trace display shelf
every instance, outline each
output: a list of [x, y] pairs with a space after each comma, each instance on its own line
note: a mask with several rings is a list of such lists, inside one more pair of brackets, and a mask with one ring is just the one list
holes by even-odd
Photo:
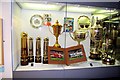
[[116, 61], [115, 65], [110, 65], [102, 64], [101, 60], [99, 61], [98, 61], [87, 59], [87, 61], [75, 63], [71, 64], [68, 66], [64, 64], [46, 64], [38, 63], [34, 63], [33, 62], [34, 66], [31, 66], [30, 62], [29, 65], [25, 66], [23, 66], [19, 65], [16, 69], [15, 71], [34, 71], [49, 70], [57, 70], [72, 69], [76, 69], [89, 68], [104, 67], [105, 67], [120, 66], [120, 62]]

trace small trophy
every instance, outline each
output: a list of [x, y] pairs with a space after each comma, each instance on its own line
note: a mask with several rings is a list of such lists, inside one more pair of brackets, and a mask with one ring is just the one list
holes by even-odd
[[28, 65], [28, 50], [27, 37], [28, 37], [27, 33], [23, 32], [21, 35], [21, 65], [23, 66]]
[[61, 47], [59, 43], [58, 42], [58, 38], [61, 33], [60, 34], [61, 30], [62, 27], [59, 23], [57, 19], [56, 24], [52, 25], [53, 31], [53, 33], [50, 31], [56, 38], [56, 43], [55, 41], [54, 47], [56, 47], [60, 48]]
[[97, 17], [97, 21], [96, 24], [92, 27], [91, 28], [91, 41], [94, 43], [92, 47], [91, 45], [91, 49], [89, 58], [92, 59], [97, 60], [101, 60], [101, 54], [100, 50], [102, 43], [103, 39], [102, 41], [103, 28], [100, 24], [100, 20], [99, 22]]
[[48, 64], [48, 52], [49, 40], [50, 39], [46, 38], [44, 39], [44, 43], [43, 56], [43, 62], [44, 64]]
[[41, 63], [41, 41], [40, 37], [37, 37], [36, 40], [36, 51], [35, 62], [37, 63]]
[[31, 36], [29, 39], [29, 62], [34, 62], [33, 49], [33, 38]]
[[70, 36], [73, 40], [78, 42], [78, 45], [80, 45], [80, 42], [85, 40], [89, 35], [88, 29], [90, 25], [90, 22], [88, 17], [83, 15], [84, 16], [80, 16], [78, 19], [79, 28], [73, 32], [73, 37], [69, 31]]
[[[110, 65], [114, 65], [115, 64], [115, 60], [114, 56], [115, 58], [114, 54], [115, 56], [115, 51], [113, 50], [112, 41], [111, 39], [108, 39], [108, 43], [106, 44], [106, 48], [104, 52], [103, 50], [102, 57], [102, 63], [105, 64]], [[104, 53], [104, 54], [103, 55], [103, 53]]]

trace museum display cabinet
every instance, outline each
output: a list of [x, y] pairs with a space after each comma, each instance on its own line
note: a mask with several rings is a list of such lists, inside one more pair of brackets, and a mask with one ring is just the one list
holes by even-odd
[[[113, 8], [99, 7], [95, 6], [81, 5], [79, 1], [79, 3], [54, 2], [46, 1], [24, 2], [20, 2], [16, 0], [15, 2], [12, 2], [12, 41], [13, 73], [13, 77], [19, 78], [20, 77], [37, 78], [44, 77], [48, 78], [57, 77], [57, 78], [62, 77], [71, 77], [75, 78], [88, 76], [89, 77], [100, 77], [104, 76], [109, 77], [107, 76], [113, 75], [118, 76], [118, 71], [116, 72], [111, 72], [117, 70], [115, 69], [119, 69], [120, 63], [120, 56], [119, 52], [120, 44], [120, 11], [117, 9]], [[109, 74], [109, 72], [103, 72], [109, 68], [108, 70], [114, 69], [111, 71], [109, 71], [113, 74]], [[92, 74], [97, 73], [97, 71], [103, 73], [102, 74], [88, 75], [92, 73]], [[81, 76], [79, 75], [77, 74], [81, 74]]]

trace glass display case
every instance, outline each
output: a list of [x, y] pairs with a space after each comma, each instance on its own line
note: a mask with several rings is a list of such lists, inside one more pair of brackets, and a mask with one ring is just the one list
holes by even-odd
[[86, 69], [93, 68], [104, 67], [119, 66], [120, 64], [120, 56], [119, 51], [120, 43], [119, 45], [120, 37], [120, 19], [119, 14], [120, 16], [119, 10], [113, 9], [114, 8], [109, 8], [90, 6], [83, 5], [77, 4], [66, 3], [52, 2], [47, 1], [31, 2], [21, 2], [17, 1], [12, 3], [12, 42], [13, 68], [13, 72], [32, 71], [57, 70], [83, 69], [88, 68]]

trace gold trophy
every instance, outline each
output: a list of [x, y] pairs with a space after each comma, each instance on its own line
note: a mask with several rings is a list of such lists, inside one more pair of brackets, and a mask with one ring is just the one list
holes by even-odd
[[43, 62], [44, 64], [48, 64], [48, 52], [49, 40], [50, 39], [46, 38], [45, 37], [44, 42], [43, 55]]
[[[115, 51], [113, 49], [112, 40], [111, 39], [107, 39], [109, 40], [105, 42], [107, 42], [105, 46], [106, 46], [106, 48], [104, 52], [103, 50], [102, 57], [102, 63], [105, 64], [110, 65], [114, 65], [115, 63], [115, 57], [114, 59], [115, 55]], [[103, 53], [104, 53], [104, 54], [103, 55]]]
[[23, 66], [28, 65], [28, 48], [27, 37], [28, 37], [27, 33], [23, 32], [21, 35], [21, 65]]
[[34, 62], [33, 49], [33, 38], [31, 36], [29, 39], [29, 62]]
[[38, 37], [36, 39], [36, 51], [35, 62], [37, 63], [41, 63], [41, 39], [42, 38]]
[[90, 54], [89, 58], [92, 59], [97, 60], [101, 60], [101, 54], [100, 50], [102, 45], [102, 40], [103, 28], [100, 24], [100, 20], [99, 22], [97, 17], [97, 19], [96, 22], [97, 20], [96, 24], [92, 27], [91, 28], [91, 37], [90, 38], [92, 42], [91, 43], [93, 42], [93, 46], [91, 46], [90, 53]]
[[73, 32], [73, 37], [69, 31], [70, 36], [73, 40], [78, 42], [78, 45], [80, 45], [80, 42], [85, 40], [89, 35], [88, 29], [90, 25], [90, 20], [87, 16], [83, 15], [84, 16], [80, 16], [78, 19], [79, 28]]
[[78, 42], [78, 45], [80, 45], [80, 42], [83, 41], [88, 37], [89, 33], [90, 32], [86, 31], [83, 29], [78, 28], [78, 30], [75, 30], [73, 33], [73, 37], [70, 32], [70, 36], [73, 40]]
[[54, 47], [56, 47], [60, 48], [61, 47], [59, 43], [58, 42], [58, 38], [61, 33], [61, 29], [62, 27], [59, 23], [57, 19], [56, 24], [52, 25], [53, 31], [53, 33], [50, 31], [56, 38], [56, 43], [55, 41]]

